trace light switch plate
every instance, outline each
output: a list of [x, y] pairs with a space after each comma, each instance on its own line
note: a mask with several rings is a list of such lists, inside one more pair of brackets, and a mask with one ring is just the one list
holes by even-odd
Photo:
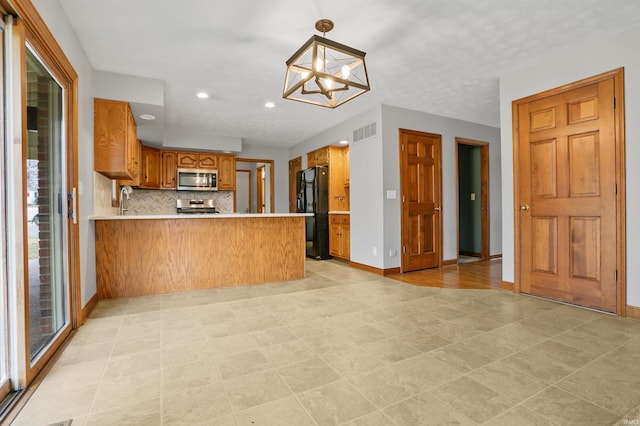
[[397, 197], [397, 195], [396, 190], [387, 190], [386, 193], [386, 198], [389, 199], [396, 199]]

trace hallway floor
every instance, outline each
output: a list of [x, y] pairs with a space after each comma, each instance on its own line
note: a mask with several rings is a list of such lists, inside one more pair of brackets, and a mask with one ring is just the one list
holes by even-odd
[[[73, 418], [73, 425], [331, 425], [336, 424], [363, 425], [592, 425], [637, 424], [640, 414], [640, 322], [495, 289], [448, 289], [445, 282], [479, 276], [465, 269], [479, 263], [449, 267], [431, 273], [442, 281], [440, 286], [416, 286], [348, 267], [341, 262], [307, 260], [307, 278], [298, 281], [99, 302], [86, 324], [80, 328], [57, 362], [17, 418], [14, 425], [43, 426]], [[483, 281], [499, 287], [500, 278], [488, 272]], [[501, 261], [488, 262], [490, 270]]]

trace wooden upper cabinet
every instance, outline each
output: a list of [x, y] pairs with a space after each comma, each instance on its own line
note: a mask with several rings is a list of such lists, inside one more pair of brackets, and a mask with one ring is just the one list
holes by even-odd
[[343, 149], [343, 168], [344, 174], [345, 186], [348, 187], [350, 186], [350, 176], [349, 155], [349, 148], [348, 146], [344, 148]]
[[236, 185], [235, 176], [236, 178], [235, 161], [235, 156], [231, 155], [218, 155], [218, 190], [235, 190]]
[[198, 168], [207, 169], [218, 169], [218, 162], [219, 158], [217, 154], [211, 153], [198, 153]]
[[189, 168], [212, 169], [218, 169], [218, 154], [207, 152], [178, 152], [177, 157], [177, 168]]
[[140, 183], [140, 188], [155, 189], [159, 189], [161, 186], [161, 157], [160, 150], [142, 145], [141, 153], [142, 159], [142, 165]]
[[142, 146], [141, 141], [137, 140], [130, 143], [129, 145], [131, 149], [129, 154], [132, 159], [132, 168], [133, 174], [132, 179], [124, 180], [118, 180], [118, 186], [122, 186], [127, 185], [134, 187], [140, 186], [141, 170], [141, 152]]
[[308, 153], [307, 156], [307, 163], [309, 168], [317, 166], [329, 165], [330, 159], [330, 154], [329, 147], [324, 147]]
[[178, 152], [177, 157], [177, 168], [198, 168], [198, 153], [194, 152]]
[[323, 166], [328, 166], [329, 176], [329, 211], [349, 211], [350, 207], [349, 180], [349, 168], [348, 164], [349, 158], [349, 148], [338, 146], [327, 146], [307, 153], [308, 167]]
[[349, 172], [345, 168], [345, 163], [344, 148], [335, 146], [331, 146], [327, 149], [329, 161], [329, 211], [349, 211], [350, 207], [349, 194], [345, 185], [345, 172]]
[[161, 154], [161, 185], [160, 185], [162, 189], [176, 189], [177, 169], [177, 153], [172, 151], [162, 151]]
[[134, 157], [137, 147], [136, 125], [129, 104], [125, 102], [95, 98], [94, 103], [94, 170], [112, 179], [121, 179], [132, 180], [138, 172]]

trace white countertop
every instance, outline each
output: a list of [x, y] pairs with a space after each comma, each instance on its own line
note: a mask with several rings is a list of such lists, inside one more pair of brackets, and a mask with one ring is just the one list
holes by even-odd
[[114, 215], [108, 216], [92, 215], [87, 218], [90, 220], [131, 220], [154, 219], [204, 219], [233, 218], [254, 218], [277, 217], [288, 217], [311, 216], [314, 214], [308, 213], [266, 213], [262, 214], [250, 213], [243, 213], [225, 214], [217, 213], [215, 214], [182, 214], [160, 215]]

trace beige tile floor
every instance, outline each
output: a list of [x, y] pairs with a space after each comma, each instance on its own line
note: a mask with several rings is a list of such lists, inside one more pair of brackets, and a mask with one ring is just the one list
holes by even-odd
[[337, 424], [360, 425], [587, 425], [638, 424], [640, 413], [640, 322], [498, 290], [465, 290], [418, 287], [351, 268], [337, 261], [307, 262], [307, 278], [299, 281], [100, 302], [13, 424], [35, 426], [73, 419], [73, 425], [330, 425]]

